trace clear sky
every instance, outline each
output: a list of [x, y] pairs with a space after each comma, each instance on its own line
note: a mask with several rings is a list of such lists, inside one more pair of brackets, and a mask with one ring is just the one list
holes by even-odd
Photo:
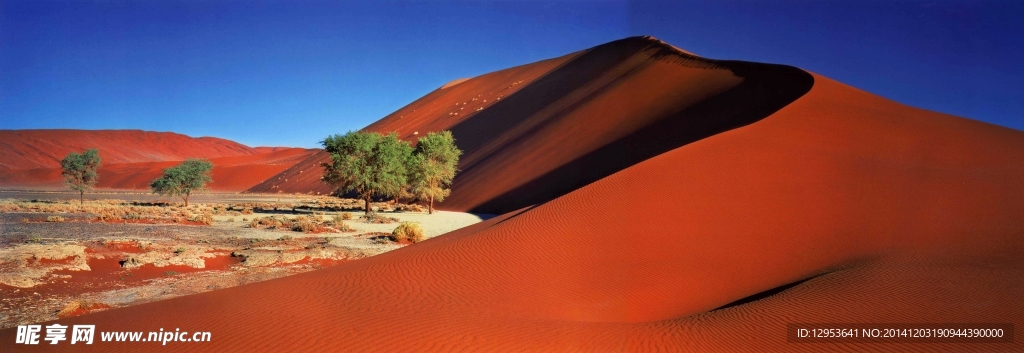
[[324, 136], [364, 127], [455, 78], [468, 77], [573, 52], [627, 36], [648, 34], [705, 57], [790, 64], [910, 105], [1024, 130], [1024, 1], [630, 1], [366, 1], [95, 1], [0, 0], [0, 129], [61, 128], [92, 129], [142, 129], [227, 138], [249, 145], [315, 147]]

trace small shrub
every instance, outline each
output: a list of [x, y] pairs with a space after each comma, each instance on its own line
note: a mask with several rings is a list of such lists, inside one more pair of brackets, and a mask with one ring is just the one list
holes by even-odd
[[398, 212], [424, 212], [425, 208], [417, 204], [400, 204], [395, 207], [395, 211]]
[[375, 212], [360, 217], [368, 223], [381, 224], [387, 224], [397, 222], [400, 220], [398, 218], [383, 216], [380, 215]]
[[192, 216], [192, 217], [188, 219], [192, 222], [194, 222], [202, 224], [209, 225], [213, 224], [214, 221], [213, 216], [211, 213], [204, 212], [203, 214], [199, 215]]
[[340, 216], [342, 220], [350, 220], [353, 218], [351, 213], [345, 212], [343, 213], [341, 213]]
[[277, 239], [280, 241], [288, 241], [293, 239], [294, 238], [290, 235], [284, 235]]
[[426, 239], [425, 234], [422, 228], [418, 223], [410, 222], [402, 222], [392, 233], [394, 239], [398, 242], [406, 241], [406, 240], [414, 243], [422, 241]]
[[16, 204], [10, 203], [2, 203], [4, 204], [0, 204], [0, 213], [10, 212], [14, 212], [20, 210], [20, 206]]
[[297, 220], [291, 222], [291, 229], [294, 231], [300, 231], [306, 233], [314, 232], [317, 228], [316, 224], [307, 220], [303, 220], [301, 221]]
[[336, 220], [331, 221], [329, 225], [339, 231], [346, 232], [350, 232], [355, 230], [345, 222], [342, 220], [334, 219]]
[[48, 216], [46, 219], [47, 222], [63, 222], [65, 221], [64, 217], [57, 215], [50, 215], [52, 216]]
[[121, 221], [123, 220], [121, 216], [112, 210], [106, 209], [99, 212], [98, 218], [100, 221], [109, 222]]
[[175, 254], [180, 254], [186, 251], [187, 250], [183, 247], [180, 247], [175, 250], [174, 251]]

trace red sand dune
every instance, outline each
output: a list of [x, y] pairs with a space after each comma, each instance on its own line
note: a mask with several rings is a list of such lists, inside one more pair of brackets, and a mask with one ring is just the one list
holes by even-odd
[[[215, 165], [212, 174], [213, 182], [208, 185], [209, 189], [215, 191], [241, 191], [246, 190], [298, 163], [317, 151], [314, 149], [288, 148], [266, 153], [238, 156], [213, 158], [209, 160]], [[125, 163], [117, 164], [102, 164], [99, 171], [100, 175], [97, 187], [104, 189], [133, 190], [147, 190], [151, 182], [162, 175], [164, 169], [177, 165], [181, 161], [163, 161], [161, 162]], [[0, 186], [39, 189], [58, 189], [63, 188], [60, 168], [29, 169], [0, 171]]]
[[4, 153], [0, 158], [0, 185], [7, 187], [45, 189], [63, 188], [59, 161], [69, 152], [79, 152], [89, 148], [99, 148], [101, 159], [100, 177], [97, 187], [109, 189], [147, 189], [150, 182], [159, 177], [164, 169], [175, 165], [188, 158], [209, 158], [214, 163], [212, 191], [243, 191], [283, 171], [316, 151], [311, 149], [276, 147], [261, 147], [251, 148], [231, 141], [209, 137], [194, 138], [174, 133], [130, 130], [0, 130], [0, 148]]
[[[1022, 351], [1024, 342], [989, 344], [799, 344], [786, 342], [786, 324], [803, 322], [876, 323], [1005, 323], [1024, 325], [1024, 260], [1024, 132], [901, 105], [814, 74], [805, 95], [774, 95], [759, 103], [757, 94], [730, 91], [759, 79], [791, 82], [754, 82], [765, 87], [802, 87], [807, 81], [784, 66], [694, 59], [681, 53], [669, 53], [646, 66], [660, 69], [636, 84], [646, 94], [609, 96], [624, 101], [599, 103], [610, 97], [594, 92], [571, 106], [636, 107], [630, 100], [649, 95], [686, 100], [703, 97], [707, 111], [686, 107], [676, 118], [702, 117], [709, 134], [692, 142], [688, 131], [675, 131], [685, 142], [563, 195], [409, 247], [324, 270], [244, 286], [59, 320], [60, 324], [96, 324], [99, 331], [157, 331], [162, 328], [212, 332], [212, 343], [100, 343], [86, 347], [63, 345], [40, 347], [54, 350], [325, 351], [639, 351], [876, 351]], [[590, 124], [629, 132], [636, 116], [648, 116], [649, 106], [637, 114], [598, 115], [567, 136], [544, 134], [546, 126], [529, 126], [535, 133], [518, 135], [527, 140], [504, 140], [492, 154], [529, 150], [526, 141], [543, 150], [526, 155], [543, 167], [563, 149], [583, 149], [575, 138], [603, 133], [590, 130]], [[741, 127], [722, 132], [721, 119], [743, 118], [750, 105], [780, 108], [758, 119], [730, 122]], [[697, 89], [673, 81], [673, 66], [681, 76], [703, 77]], [[0, 350], [13, 349], [14, 329], [0, 331]], [[634, 151], [601, 152], [602, 158], [636, 158]], [[601, 78], [609, 66], [595, 65], [595, 71], [576, 74]], [[501, 188], [505, 174], [484, 175]], [[520, 124], [505, 121], [504, 130], [520, 129]], [[531, 140], [539, 134], [562, 142]], [[490, 145], [463, 135], [474, 146]], [[651, 39], [633, 38], [629, 42], [653, 43]], [[682, 90], [677, 97], [661, 90]], [[474, 162], [490, 165], [487, 157]]]
[[[475, 114], [477, 109], [492, 106], [527, 86], [534, 80], [563, 65], [579, 54], [575, 53], [565, 56], [511, 68], [483, 75], [475, 78], [454, 80], [386, 117], [365, 130], [388, 132], [396, 131], [401, 133], [402, 138], [411, 141], [415, 140], [413, 133], [417, 132], [438, 131], [447, 129]], [[319, 180], [323, 171], [321, 163], [330, 161], [329, 155], [322, 151], [252, 188], [249, 192], [308, 193], [330, 194], [333, 190]], [[397, 123], [377, 128], [383, 121], [394, 121]], [[441, 208], [455, 210], [460, 210], [448, 203]], [[466, 149], [463, 142], [459, 141], [460, 148]], [[456, 107], [456, 103], [468, 103]]]
[[[759, 120], [806, 92], [813, 81], [808, 73], [786, 66], [710, 61], [686, 53], [657, 40], [639, 37], [607, 44], [557, 58], [487, 74], [440, 88], [366, 128], [371, 131], [398, 132], [402, 138], [413, 141], [418, 133], [450, 129], [464, 152], [451, 196], [438, 206], [443, 209], [489, 213], [502, 213], [550, 200], [646, 159], [707, 136]], [[329, 158], [322, 152], [249, 190], [259, 192], [331, 192], [319, 179], [322, 172], [320, 164]], [[722, 69], [728, 63], [733, 71]]]
[[175, 133], [134, 130], [47, 130], [0, 130], [0, 151], [5, 151], [0, 157], [0, 169], [26, 169], [59, 167], [62, 159], [70, 152], [80, 152], [90, 148], [97, 148], [100, 152], [102, 163], [107, 164], [164, 161], [180, 161], [192, 157], [214, 158], [219, 157], [249, 155], [259, 153], [252, 148], [227, 140], [210, 137], [195, 138]]

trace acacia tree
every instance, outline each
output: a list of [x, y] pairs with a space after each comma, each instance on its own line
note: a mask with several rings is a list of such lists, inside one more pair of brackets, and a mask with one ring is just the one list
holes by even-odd
[[80, 192], [80, 204], [84, 204], [84, 193], [93, 189], [98, 180], [98, 176], [97, 171], [100, 166], [100, 158], [96, 149], [89, 149], [81, 153], [71, 152], [61, 161], [62, 173], [65, 183], [70, 189]]
[[428, 200], [428, 214], [432, 214], [434, 201], [442, 202], [450, 193], [451, 184], [457, 171], [456, 166], [462, 153], [456, 146], [451, 131], [429, 132], [426, 136], [419, 138], [413, 157], [412, 170], [410, 174], [412, 193], [421, 199]]
[[398, 198], [407, 193], [409, 185], [409, 175], [408, 162], [412, 157], [414, 149], [410, 144], [398, 138], [397, 133], [391, 133], [382, 137], [377, 147], [377, 153], [382, 170], [390, 171], [387, 173], [382, 173], [382, 177], [380, 181], [380, 186], [379, 195], [393, 199], [397, 202]]
[[370, 202], [375, 195], [397, 197], [408, 183], [406, 165], [407, 156], [411, 154], [412, 148], [394, 133], [385, 136], [378, 133], [357, 131], [351, 131], [345, 134], [330, 136], [320, 142], [331, 157], [331, 162], [320, 164], [325, 168], [321, 180], [335, 187], [337, 194], [353, 191], [364, 201], [366, 215], [371, 213]]
[[189, 159], [176, 166], [164, 170], [163, 176], [153, 181], [150, 186], [153, 192], [161, 195], [176, 196], [181, 197], [184, 201], [186, 208], [188, 205], [188, 199], [190, 195], [204, 190], [207, 183], [212, 182], [211, 172], [214, 165], [209, 160], [203, 159]]

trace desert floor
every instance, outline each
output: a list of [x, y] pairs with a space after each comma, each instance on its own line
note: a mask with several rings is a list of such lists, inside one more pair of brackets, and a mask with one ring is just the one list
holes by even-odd
[[[107, 192], [88, 195], [85, 206], [81, 207], [70, 192], [0, 191], [0, 328], [50, 320], [241, 285], [328, 267], [412, 245], [407, 242], [396, 242], [389, 235], [401, 221], [419, 223], [428, 239], [488, 219], [490, 215], [437, 211], [431, 215], [412, 206], [402, 211], [392, 210], [389, 203], [373, 203], [379, 217], [373, 221], [362, 219], [361, 201], [290, 195], [206, 194], [193, 196], [189, 209], [173, 199], [148, 194]], [[291, 225], [307, 219], [313, 224], [311, 230], [293, 229]], [[191, 220], [203, 214], [211, 215], [209, 224]]]

